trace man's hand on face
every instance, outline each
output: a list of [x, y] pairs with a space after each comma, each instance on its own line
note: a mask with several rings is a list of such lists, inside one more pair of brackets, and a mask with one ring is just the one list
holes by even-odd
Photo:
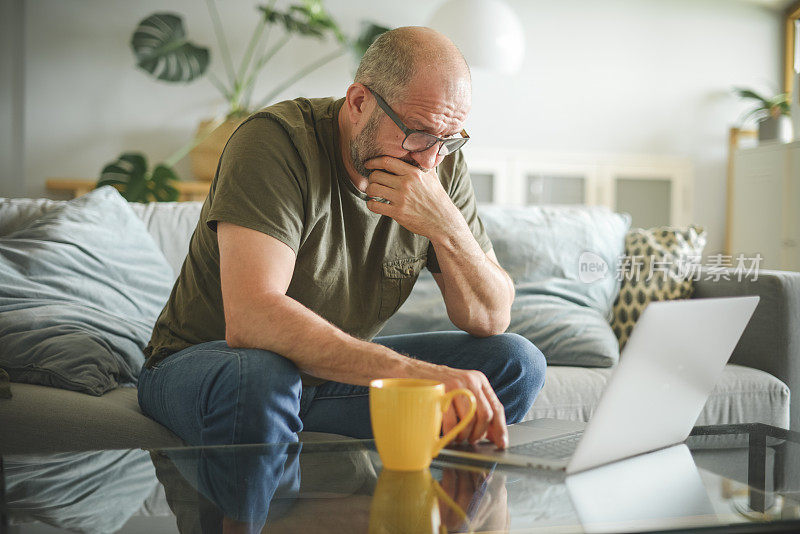
[[388, 216], [413, 233], [427, 237], [431, 240], [447, 235], [460, 213], [439, 181], [435, 168], [427, 172], [401, 160], [390, 156], [381, 156], [368, 160], [364, 165], [369, 169], [374, 169], [369, 178], [370, 182], [365, 192], [369, 197], [378, 197], [388, 200], [389, 204], [374, 200], [368, 200], [368, 208], [375, 213]]

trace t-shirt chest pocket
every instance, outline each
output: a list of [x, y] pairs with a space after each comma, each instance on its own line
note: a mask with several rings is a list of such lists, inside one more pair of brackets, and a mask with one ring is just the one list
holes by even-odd
[[402, 258], [382, 263], [381, 292], [379, 315], [380, 320], [388, 319], [396, 311], [409, 295], [418, 276], [426, 262], [426, 255], [416, 257]]

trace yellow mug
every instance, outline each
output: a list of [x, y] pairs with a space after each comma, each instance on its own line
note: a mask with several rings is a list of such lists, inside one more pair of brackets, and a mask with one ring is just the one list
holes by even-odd
[[[476, 410], [476, 400], [471, 391], [464, 389], [457, 389], [446, 393], [443, 383], [433, 380], [400, 378], [396, 379], [380, 379], [371, 381], [369, 402], [372, 427], [377, 449], [385, 468], [400, 471], [413, 471], [426, 469], [444, 446], [452, 440], [472, 419]], [[469, 413], [443, 437], [439, 438], [443, 416], [456, 395], [465, 395], [470, 403]]]
[[466, 514], [460, 506], [447, 494], [433, 477], [428, 469], [410, 472], [392, 471], [384, 468], [380, 474], [370, 507], [369, 534], [439, 534], [442, 530], [439, 500], [451, 509], [472, 529]]

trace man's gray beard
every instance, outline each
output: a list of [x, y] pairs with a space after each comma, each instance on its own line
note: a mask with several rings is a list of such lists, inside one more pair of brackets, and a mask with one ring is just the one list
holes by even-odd
[[350, 152], [352, 163], [357, 173], [368, 179], [373, 169], [369, 169], [365, 167], [365, 163], [370, 159], [383, 155], [375, 139], [378, 127], [378, 116], [374, 110], [367, 123], [359, 134], [350, 142]]

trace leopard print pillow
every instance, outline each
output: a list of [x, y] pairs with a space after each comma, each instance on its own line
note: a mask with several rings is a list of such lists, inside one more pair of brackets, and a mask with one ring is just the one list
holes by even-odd
[[706, 241], [707, 234], [702, 226], [691, 225], [685, 229], [666, 226], [647, 229], [638, 228], [629, 231], [626, 235], [625, 256], [620, 263], [619, 276], [621, 280], [621, 288], [613, 307], [612, 329], [619, 341], [620, 350], [624, 347], [635, 325], [644, 309], [650, 301], [690, 298], [693, 292], [692, 278], [696, 275]]

